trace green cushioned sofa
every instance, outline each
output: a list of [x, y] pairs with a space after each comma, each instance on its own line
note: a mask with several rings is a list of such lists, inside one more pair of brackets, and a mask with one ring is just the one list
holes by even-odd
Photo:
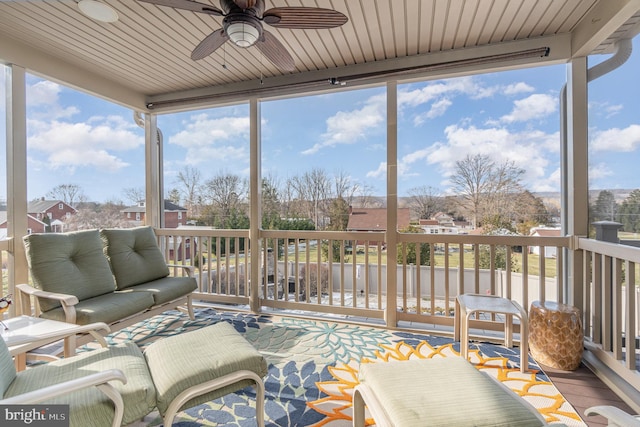
[[157, 243], [155, 233], [151, 227], [138, 227], [128, 229], [96, 229], [73, 232], [32, 234], [23, 238], [33, 285], [20, 284], [15, 287], [22, 293], [23, 313], [31, 313], [31, 297], [35, 297], [40, 307], [41, 317], [82, 325], [98, 322], [108, 323], [114, 329], [119, 329], [139, 320], [140, 315], [148, 316], [185, 304], [193, 320], [192, 293], [198, 287], [191, 267], [179, 266], [184, 272], [182, 276], [172, 276]]

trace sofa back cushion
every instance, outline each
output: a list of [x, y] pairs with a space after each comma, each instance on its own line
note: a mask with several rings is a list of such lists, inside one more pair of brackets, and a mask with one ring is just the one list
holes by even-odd
[[127, 229], [104, 229], [100, 231], [105, 253], [110, 264], [115, 278], [117, 288], [121, 289], [169, 276], [169, 269], [157, 244], [155, 233], [151, 227], [145, 226]]
[[[80, 301], [115, 291], [115, 282], [108, 262], [103, 252], [102, 244], [98, 230], [85, 230], [75, 232], [33, 234], [23, 237], [27, 260], [34, 286], [45, 291], [75, 295]], [[41, 310], [46, 311], [59, 307], [59, 303], [42, 297], [39, 301]]]
[[0, 400], [4, 397], [5, 392], [16, 376], [16, 371], [13, 359], [5, 342], [4, 339], [0, 338]]

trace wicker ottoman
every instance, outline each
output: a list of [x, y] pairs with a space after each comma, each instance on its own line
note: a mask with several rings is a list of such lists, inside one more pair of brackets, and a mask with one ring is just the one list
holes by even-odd
[[561, 370], [574, 370], [578, 368], [582, 359], [584, 337], [581, 318], [579, 310], [573, 306], [546, 301], [546, 302], [535, 301], [531, 304], [529, 316], [529, 345], [531, 354], [535, 360], [544, 365]]

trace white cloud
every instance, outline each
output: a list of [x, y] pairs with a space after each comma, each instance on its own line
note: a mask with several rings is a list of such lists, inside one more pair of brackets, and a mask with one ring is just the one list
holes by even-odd
[[239, 160], [247, 163], [249, 159], [249, 143], [250, 121], [247, 116], [233, 117], [223, 117], [213, 118], [205, 113], [192, 116], [182, 124], [185, 129], [167, 138], [169, 143], [177, 145], [186, 149], [185, 159], [188, 164], [197, 164], [205, 162]]
[[62, 107], [59, 103], [59, 95], [62, 90], [61, 86], [53, 82], [42, 80], [26, 87], [26, 95], [27, 105], [29, 109], [29, 117], [42, 120], [56, 120], [64, 118], [69, 118], [81, 112], [77, 107], [73, 106]]
[[598, 116], [603, 116], [608, 119], [612, 117], [623, 111], [624, 107], [620, 104], [616, 104], [612, 105], [608, 101], [602, 102], [592, 101], [588, 103], [588, 107], [590, 114]]
[[558, 133], [549, 134], [538, 130], [515, 132], [503, 127], [488, 128], [462, 127], [454, 124], [445, 128], [445, 140], [437, 142], [429, 147], [416, 150], [403, 156], [399, 163], [406, 169], [406, 173], [410, 174], [409, 168], [436, 167], [445, 182], [447, 178], [455, 169], [456, 162], [463, 159], [468, 155], [482, 154], [487, 155], [497, 163], [508, 161], [525, 170], [522, 182], [529, 188], [533, 188], [548, 175], [547, 170], [550, 163], [549, 158], [555, 158], [559, 149], [559, 137]]
[[[83, 123], [73, 123], [57, 121], [46, 122], [35, 120], [28, 120], [28, 126], [30, 133], [28, 140], [28, 148], [45, 154], [46, 161], [40, 159], [37, 163], [53, 169], [66, 168], [73, 170], [78, 167], [89, 167], [101, 171], [115, 172], [129, 164], [112, 152], [119, 151], [124, 152], [144, 145], [144, 139], [140, 134], [133, 131], [134, 125], [117, 116], [98, 119], [93, 118]], [[32, 154], [31, 158], [36, 159]]]
[[322, 140], [314, 145], [310, 148], [302, 151], [302, 154], [308, 155], [316, 153], [324, 148], [331, 147], [342, 144], [353, 144], [360, 140], [365, 139], [367, 135], [376, 130], [385, 120], [386, 94], [369, 97], [362, 108], [346, 112], [341, 110], [326, 120], [327, 128], [325, 133], [321, 136]]
[[613, 172], [606, 163], [597, 163], [595, 164], [590, 164], [588, 172], [589, 176], [589, 180], [595, 180], [607, 177], [613, 175]]
[[530, 121], [531, 120], [540, 119], [555, 113], [558, 107], [558, 99], [548, 94], [533, 94], [526, 98], [514, 101], [514, 107], [511, 113], [502, 117], [501, 116], [501, 121], [509, 123]]
[[505, 86], [502, 90], [502, 92], [506, 95], [513, 95], [521, 93], [529, 92], [533, 92], [534, 88], [523, 82], [517, 82], [519, 83], [510, 84]]
[[633, 124], [623, 129], [615, 128], [602, 131], [594, 131], [591, 140], [591, 148], [595, 151], [607, 151], [628, 152], [635, 151], [640, 145], [640, 125]]

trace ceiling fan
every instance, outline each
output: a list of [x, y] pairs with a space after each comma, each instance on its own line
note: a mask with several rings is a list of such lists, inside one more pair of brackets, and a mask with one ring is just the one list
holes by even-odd
[[337, 11], [330, 9], [310, 7], [277, 7], [265, 10], [264, 0], [220, 0], [220, 8], [193, 0], [137, 0], [143, 2], [217, 16], [223, 16], [223, 28], [216, 30], [203, 39], [195, 48], [190, 55], [193, 60], [203, 59], [220, 47], [229, 39], [237, 46], [247, 48], [255, 45], [265, 57], [279, 69], [283, 71], [292, 71], [296, 68], [293, 58], [284, 46], [274, 35], [263, 28], [263, 23], [277, 28], [300, 29], [322, 29], [338, 27], [346, 23], [348, 19], [345, 15]]

